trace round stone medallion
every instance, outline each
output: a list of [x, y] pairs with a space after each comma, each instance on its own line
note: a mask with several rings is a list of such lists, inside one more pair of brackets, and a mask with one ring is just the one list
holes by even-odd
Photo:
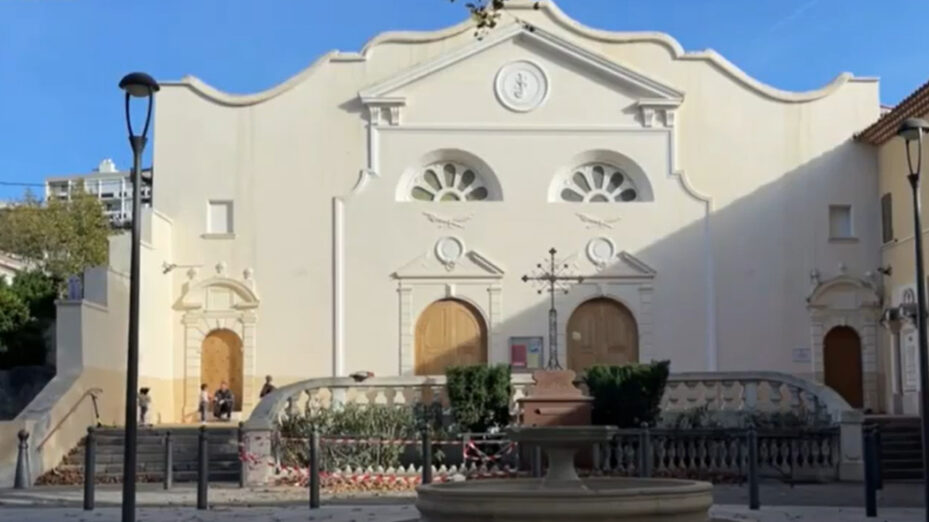
[[503, 66], [497, 74], [495, 82], [495, 88], [498, 99], [506, 107], [517, 112], [528, 112], [540, 106], [547, 97], [549, 88], [548, 79], [541, 67], [529, 61], [516, 61]]
[[437, 258], [443, 263], [447, 265], [452, 265], [459, 260], [464, 253], [464, 244], [460, 239], [453, 237], [445, 237], [438, 240], [436, 244], [435, 250]]
[[610, 262], [616, 256], [616, 247], [611, 239], [604, 237], [599, 237], [590, 240], [587, 246], [587, 254], [592, 263], [602, 266]]

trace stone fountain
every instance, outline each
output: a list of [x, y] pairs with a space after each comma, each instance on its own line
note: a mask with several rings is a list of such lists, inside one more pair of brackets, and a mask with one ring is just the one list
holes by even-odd
[[[576, 453], [597, 443], [606, 443], [615, 435], [616, 429], [608, 426], [520, 426], [509, 431], [510, 439], [522, 445], [541, 447], [549, 461], [547, 473], [543, 478], [500, 479], [430, 484], [417, 487], [418, 498], [416, 504], [423, 522], [566, 522], [571, 521], [706, 522], [712, 501], [712, 487], [710, 483], [684, 480], [606, 477], [579, 478], [574, 464]], [[567, 392], [562, 404], [568, 403], [567, 397], [576, 397], [571, 381], [574, 372], [557, 372], [563, 375], [554, 376], [548, 371], [536, 377], [536, 383], [547, 383], [539, 393], [547, 400], [555, 400], [552, 391], [556, 387]]]

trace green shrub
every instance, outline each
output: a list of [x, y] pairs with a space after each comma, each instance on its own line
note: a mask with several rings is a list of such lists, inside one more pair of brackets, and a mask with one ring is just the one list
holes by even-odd
[[451, 367], [446, 370], [448, 396], [456, 427], [460, 432], [484, 433], [494, 429], [502, 429], [510, 423], [510, 398], [512, 394], [510, 379], [510, 367], [506, 365], [487, 366], [483, 365]]
[[623, 428], [639, 427], [643, 422], [654, 425], [660, 413], [660, 402], [664, 392], [669, 373], [670, 361], [661, 361], [648, 364], [633, 364], [622, 366], [611, 366], [599, 365], [589, 368], [584, 379], [593, 400], [592, 422], [596, 425], [613, 425]]
[[[308, 439], [314, 425], [322, 438], [333, 437], [390, 440], [420, 440], [423, 425], [429, 425], [436, 439], [445, 437], [440, 424], [441, 412], [436, 412], [432, 406], [399, 406], [372, 404], [366, 405], [348, 404], [339, 408], [307, 409], [304, 415], [284, 418], [278, 426], [280, 437], [277, 450], [284, 465], [305, 467], [308, 462]], [[321, 465], [325, 471], [345, 467], [396, 467], [401, 465], [401, 458], [407, 450], [408, 445], [384, 444], [374, 441], [354, 444], [341, 444], [321, 443]], [[434, 451], [434, 459], [442, 460], [442, 453]]]

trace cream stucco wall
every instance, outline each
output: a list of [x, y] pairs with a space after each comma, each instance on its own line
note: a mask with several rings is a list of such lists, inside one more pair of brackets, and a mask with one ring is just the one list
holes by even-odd
[[[279, 383], [362, 370], [388, 375], [412, 372], [415, 321], [429, 302], [451, 295], [473, 303], [489, 325], [491, 361], [506, 362], [509, 336], [547, 335], [546, 299], [520, 280], [553, 247], [582, 275], [593, 277], [558, 300], [563, 361], [565, 323], [572, 310], [586, 299], [606, 294], [625, 304], [635, 316], [640, 331], [640, 359], [671, 358], [674, 371], [762, 369], [822, 377], [821, 342], [828, 326], [839, 321], [858, 324], [873, 363], [866, 364], [867, 404], [879, 408], [877, 334], [863, 310], [841, 308], [823, 283], [840, 277], [867, 282], [880, 263], [877, 164], [873, 150], [851, 141], [851, 136], [879, 116], [877, 81], [844, 75], [819, 91], [789, 94], [758, 83], [712, 52], [686, 53], [669, 36], [651, 33], [611, 33], [579, 27], [547, 1], [540, 10], [515, 0], [512, 12], [536, 30], [506, 23], [479, 42], [468, 24], [433, 33], [392, 33], [376, 38], [359, 53], [331, 53], [280, 87], [247, 97], [223, 94], [193, 78], [164, 84], [156, 99], [154, 153], [158, 179], [143, 257], [143, 314], [140, 383], [153, 385], [157, 417], [164, 422], [189, 418], [199, 377], [199, 345], [212, 328], [237, 331], [245, 345], [246, 394], [253, 403], [261, 376], [271, 373]], [[650, 201], [619, 204], [549, 202], [554, 180], [584, 161], [620, 158], [649, 185]], [[435, 158], [471, 161], [500, 186], [502, 201], [447, 203], [401, 201], [409, 175]], [[551, 90], [543, 105], [529, 112], [514, 112], [500, 105], [493, 84], [500, 67], [521, 60], [531, 61], [544, 71]], [[234, 235], [207, 235], [208, 201], [229, 200], [234, 204]], [[852, 205], [855, 239], [839, 242], [828, 238], [828, 205]], [[452, 268], [435, 257], [436, 241], [455, 236], [468, 253]], [[618, 252], [605, 266], [594, 265], [585, 254], [589, 240], [608, 237]], [[806, 301], [818, 284], [823, 309], [811, 310]], [[127, 247], [112, 269], [127, 272]], [[578, 212], [609, 223], [599, 227], [579, 218]]]
[[[879, 197], [891, 193], [893, 239], [881, 246], [882, 266], [891, 269], [890, 275], [884, 277], [884, 292], [885, 308], [898, 306], [902, 301], [905, 290], [912, 290], [915, 297], [915, 260], [912, 191], [907, 178], [909, 171], [904, 140], [895, 137], [878, 147], [879, 177]], [[896, 413], [919, 414], [918, 358], [915, 325], [910, 321], [903, 321], [897, 333], [888, 328], [881, 329], [882, 353], [882, 364], [885, 369], [885, 388], [887, 392], [887, 409]], [[925, 203], [929, 191], [923, 181], [920, 188], [920, 199]], [[926, 158], [929, 153], [929, 145], [924, 144], [922, 153]], [[925, 241], [926, 227], [924, 218], [923, 235]]]

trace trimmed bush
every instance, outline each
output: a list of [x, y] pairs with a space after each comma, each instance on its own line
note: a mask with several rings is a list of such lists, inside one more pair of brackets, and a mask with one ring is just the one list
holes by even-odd
[[[400, 406], [375, 404], [363, 405], [350, 403], [338, 408], [307, 409], [302, 416], [282, 419], [279, 426], [278, 452], [284, 465], [304, 467], [308, 464], [308, 439], [314, 425], [322, 437], [340, 437], [366, 439], [372, 442], [349, 444], [321, 444], [321, 466], [326, 470], [346, 467], [396, 467], [402, 464], [403, 456], [410, 451], [417, 455], [421, 447], [414, 443], [409, 446], [390, 444], [382, 444], [374, 440], [419, 440], [423, 426], [428, 426], [436, 438], [446, 438], [447, 434], [441, 429], [441, 412], [429, 405]], [[434, 451], [434, 461], [439, 462], [444, 456], [441, 451]]]
[[506, 365], [487, 366], [483, 365], [450, 367], [446, 371], [448, 397], [457, 429], [462, 432], [483, 433], [506, 427], [510, 421], [509, 403], [512, 392], [510, 380], [510, 367]]
[[637, 428], [644, 422], [651, 426], [655, 425], [660, 413], [660, 402], [663, 395], [669, 374], [670, 361], [659, 361], [646, 364], [633, 364], [622, 366], [611, 366], [599, 365], [589, 368], [584, 379], [593, 400], [592, 422], [596, 425], [613, 425], [622, 428]]

